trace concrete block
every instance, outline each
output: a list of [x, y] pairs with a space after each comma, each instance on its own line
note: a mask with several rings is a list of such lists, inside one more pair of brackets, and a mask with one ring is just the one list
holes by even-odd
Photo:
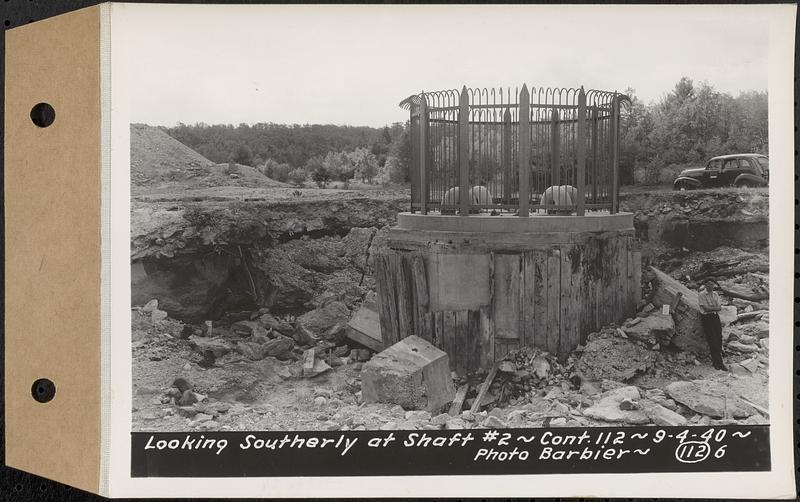
[[380, 321], [378, 313], [373, 309], [366, 306], [362, 306], [351, 319], [347, 324], [346, 333], [346, 337], [367, 347], [376, 352], [380, 352], [384, 348], [381, 333]]
[[363, 399], [368, 403], [375, 402], [397, 404], [408, 410], [414, 409], [435, 412], [445, 405], [453, 401], [455, 395], [455, 391], [449, 368], [448, 355], [418, 336], [413, 335], [403, 339], [372, 358], [369, 362], [365, 363], [361, 374]]

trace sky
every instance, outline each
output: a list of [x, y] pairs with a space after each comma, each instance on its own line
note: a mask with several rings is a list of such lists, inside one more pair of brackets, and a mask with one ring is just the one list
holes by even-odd
[[397, 105], [406, 96], [424, 91], [469, 87], [516, 87], [526, 83], [530, 86], [577, 87], [624, 91], [631, 87], [644, 102], [658, 101], [683, 75], [737, 96], [742, 91], [767, 89], [769, 6], [559, 6], [527, 5], [511, 6], [261, 5], [257, 6], [116, 4], [111, 26], [125, 29], [132, 121], [169, 126], [179, 123], [313, 123], [379, 126], [408, 119], [408, 113]]

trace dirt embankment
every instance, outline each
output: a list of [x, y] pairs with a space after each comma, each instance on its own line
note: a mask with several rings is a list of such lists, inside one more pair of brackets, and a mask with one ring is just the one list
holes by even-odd
[[394, 223], [397, 212], [407, 204], [403, 196], [372, 198], [346, 193], [324, 197], [307, 197], [301, 196], [277, 202], [231, 200], [196, 202], [150, 202], [134, 201], [132, 208], [132, 297], [134, 305], [141, 305], [153, 298], [158, 298], [164, 310], [177, 319], [196, 323], [206, 320], [217, 320], [226, 313], [268, 307], [280, 314], [299, 314], [325, 303], [317, 298], [338, 297], [347, 298], [349, 306], [373, 287], [366, 265], [366, 257], [378, 230]]
[[698, 251], [708, 251], [721, 246], [726, 246], [755, 251], [767, 248], [769, 227], [769, 200], [767, 189], [723, 189], [674, 192], [647, 192], [622, 194], [620, 200], [621, 210], [634, 213], [636, 236], [641, 240], [644, 258], [655, 258], [675, 250]]

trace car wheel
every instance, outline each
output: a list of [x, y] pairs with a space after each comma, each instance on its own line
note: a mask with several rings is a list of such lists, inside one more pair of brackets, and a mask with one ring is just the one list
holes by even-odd
[[737, 188], [751, 188], [755, 187], [755, 185], [748, 181], [742, 181], [737, 184]]
[[682, 181], [680, 182], [675, 184], [674, 186], [674, 190], [679, 191], [683, 191], [691, 189], [691, 188], [687, 182]]

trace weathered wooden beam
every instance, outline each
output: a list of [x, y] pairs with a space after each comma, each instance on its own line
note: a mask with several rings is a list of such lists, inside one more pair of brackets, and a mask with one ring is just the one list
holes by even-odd
[[456, 416], [460, 414], [469, 388], [469, 384], [465, 384], [458, 388], [456, 392], [455, 397], [451, 406], [449, 410], [448, 414], [452, 416]]
[[664, 305], [671, 305], [670, 313], [675, 323], [676, 335], [672, 342], [679, 348], [686, 350], [693, 350], [700, 351], [707, 350], [704, 334], [700, 318], [701, 312], [698, 299], [698, 294], [663, 272], [651, 266], [651, 270], [655, 275], [655, 283], [651, 302], [657, 307]]
[[477, 413], [480, 408], [482, 401], [489, 389], [497, 373], [499, 366], [499, 362], [495, 362], [481, 386], [475, 400], [472, 405], [470, 411], [472, 414]]

